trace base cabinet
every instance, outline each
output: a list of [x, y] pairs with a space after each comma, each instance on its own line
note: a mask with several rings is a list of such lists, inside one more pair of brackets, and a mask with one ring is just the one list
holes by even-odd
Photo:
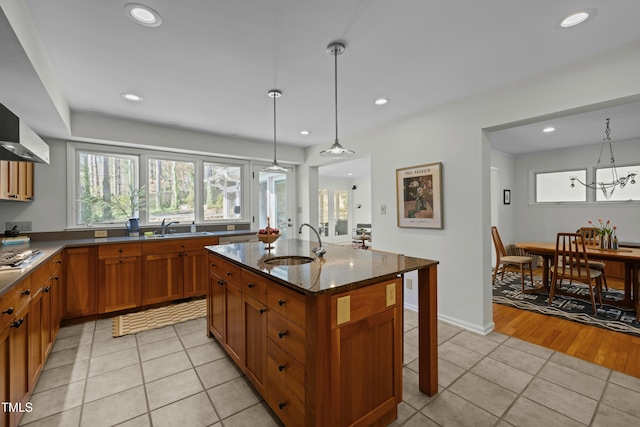
[[65, 262], [65, 269], [63, 314], [63, 318], [79, 317], [98, 313], [97, 292], [96, 267], [97, 258], [96, 255], [97, 247], [79, 247], [66, 249], [64, 254]]
[[141, 305], [141, 272], [142, 268], [141, 249], [141, 243], [132, 243], [134, 244], [106, 245], [98, 246], [98, 309], [100, 313], [105, 313], [138, 307]]
[[[208, 300], [208, 322], [210, 334], [216, 337], [285, 426], [385, 426], [397, 418], [397, 406], [402, 400], [402, 283], [399, 278], [336, 294], [303, 294], [242, 267], [240, 295], [226, 278], [236, 275], [229, 267], [241, 268], [213, 254], [209, 254], [210, 274]], [[240, 297], [242, 314], [239, 320], [232, 314]], [[232, 328], [227, 324], [232, 321], [236, 322]]]

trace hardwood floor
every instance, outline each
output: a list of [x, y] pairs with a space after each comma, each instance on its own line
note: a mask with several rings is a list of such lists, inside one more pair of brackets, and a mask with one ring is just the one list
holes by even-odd
[[[493, 315], [496, 331], [511, 336], [558, 351], [621, 372], [640, 378], [640, 337], [635, 337], [630, 335], [540, 314], [498, 304], [493, 304]], [[609, 283], [609, 287], [617, 287], [615, 283]]]

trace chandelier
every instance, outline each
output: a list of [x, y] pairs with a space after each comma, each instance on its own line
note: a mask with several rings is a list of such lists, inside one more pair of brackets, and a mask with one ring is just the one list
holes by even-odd
[[624, 188], [627, 183], [635, 184], [636, 171], [628, 172], [626, 177], [619, 177], [615, 163], [615, 160], [612, 148], [610, 134], [611, 133], [609, 124], [611, 119], [607, 118], [606, 121], [605, 137], [602, 144], [599, 157], [596, 166], [595, 170], [596, 173], [600, 165], [602, 154], [605, 148], [605, 145], [608, 145], [610, 156], [610, 162], [612, 166], [611, 170], [612, 174], [612, 182], [596, 182], [594, 175], [594, 180], [590, 183], [583, 183], [581, 180], [574, 176], [570, 177], [571, 183], [571, 187], [575, 187], [575, 181], [588, 188], [601, 190], [608, 201], [610, 199], [616, 187]]

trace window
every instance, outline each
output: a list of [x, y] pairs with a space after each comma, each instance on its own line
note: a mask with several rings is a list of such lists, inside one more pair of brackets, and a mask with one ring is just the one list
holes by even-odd
[[[596, 190], [596, 201], [627, 201], [631, 200], [636, 201], [640, 201], [640, 183], [633, 184], [629, 181], [624, 188], [616, 187], [608, 200], [601, 189]], [[613, 170], [613, 168], [602, 168], [596, 170], [596, 183], [601, 182], [611, 182], [615, 181]], [[637, 166], [616, 167], [618, 177], [626, 177], [628, 173], [637, 173], [640, 169], [640, 165], [635, 165]]]
[[586, 182], [586, 170], [575, 170], [571, 171], [567, 171], [544, 173], [535, 173], [535, 191], [536, 197], [535, 201], [538, 203], [553, 202], [587, 202], [587, 197], [586, 188], [578, 183], [572, 188], [570, 177], [576, 177], [583, 182]]
[[141, 152], [122, 147], [104, 146], [96, 150], [94, 145], [74, 142], [68, 142], [68, 182], [70, 190], [68, 194], [68, 227], [76, 227], [97, 224], [106, 225], [111, 224], [121, 226], [130, 218], [139, 218], [141, 225], [156, 225], [163, 221], [177, 221], [183, 224], [244, 220], [243, 203], [248, 194], [242, 187], [243, 179], [247, 179], [248, 161], [197, 156], [184, 154], [170, 159], [166, 153], [155, 151]]
[[138, 174], [138, 157], [132, 156], [106, 153], [77, 151], [77, 185], [79, 197], [76, 202], [77, 224], [82, 225], [121, 222], [138, 215], [138, 207], [136, 201], [137, 178]]
[[204, 162], [203, 167], [203, 217], [205, 221], [236, 219], [241, 218], [242, 208], [242, 197], [241, 186], [242, 168], [239, 166], [235, 166], [224, 164]]
[[165, 220], [167, 222], [174, 221], [190, 223], [195, 220], [195, 163], [190, 161], [180, 161], [149, 158], [148, 163], [147, 198], [148, 203], [149, 223], [156, 223]]

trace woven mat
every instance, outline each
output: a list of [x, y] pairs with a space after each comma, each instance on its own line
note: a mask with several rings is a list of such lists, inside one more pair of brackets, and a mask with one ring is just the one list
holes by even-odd
[[114, 317], [112, 327], [112, 336], [117, 337], [166, 326], [206, 316], [206, 299], [200, 299], [189, 302], [174, 304], [167, 306]]

